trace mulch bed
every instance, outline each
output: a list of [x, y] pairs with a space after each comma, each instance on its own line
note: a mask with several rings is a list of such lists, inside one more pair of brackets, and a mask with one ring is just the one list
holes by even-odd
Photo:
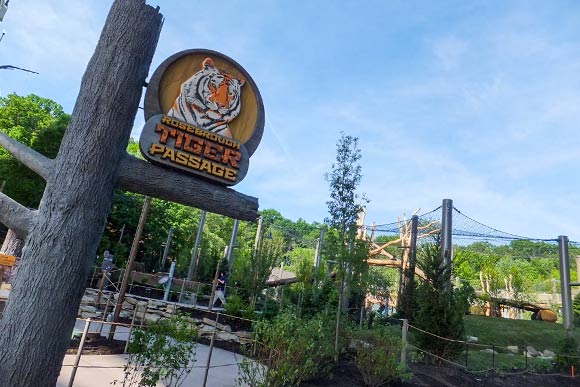
[[[413, 376], [412, 380], [405, 382], [393, 382], [387, 385], [394, 387], [434, 387], [438, 386], [447, 387], [518, 387], [522, 386], [563, 387], [580, 386], [580, 377], [573, 378], [562, 375], [525, 374], [501, 376], [483, 375], [477, 376], [461, 369], [418, 363], [412, 363], [411, 368]], [[331, 376], [308, 381], [301, 384], [302, 387], [350, 387], [365, 386], [363, 379], [353, 362], [342, 360], [333, 370]]]
[[[105, 337], [101, 336], [97, 333], [88, 333], [83, 348], [83, 355], [106, 355], [123, 354], [125, 348], [126, 342], [118, 340], [109, 340]], [[78, 351], [80, 340], [76, 338], [71, 340], [69, 347], [66, 353], [69, 354], [76, 354]]]

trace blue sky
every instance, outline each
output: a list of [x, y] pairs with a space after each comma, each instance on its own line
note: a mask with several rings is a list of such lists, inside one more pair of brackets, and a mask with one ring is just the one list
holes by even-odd
[[[510, 233], [541, 238], [554, 238], [562, 234], [580, 241], [580, 185], [576, 169], [580, 164], [578, 128], [580, 124], [580, 3], [576, 1], [253, 1], [229, 1], [209, 2], [150, 0], [150, 5], [159, 5], [166, 19], [151, 71], [168, 56], [183, 49], [206, 48], [219, 51], [235, 59], [252, 75], [262, 94], [266, 111], [266, 126], [262, 143], [252, 158], [248, 175], [235, 189], [260, 198], [260, 208], [275, 208], [288, 218], [322, 221], [327, 212], [328, 188], [323, 175], [330, 170], [340, 130], [361, 139], [363, 178], [361, 189], [369, 199], [367, 222], [387, 223], [418, 208], [428, 211], [440, 205], [443, 198], [453, 198], [455, 206], [470, 217]], [[0, 70], [0, 95], [33, 93], [55, 100], [71, 113], [86, 64], [92, 54], [112, 0], [67, 1], [13, 0], [1, 28], [7, 32], [0, 44], [0, 64], [10, 64], [38, 71], [40, 75]], [[132, 134], [137, 137], [144, 122], [139, 112]]]

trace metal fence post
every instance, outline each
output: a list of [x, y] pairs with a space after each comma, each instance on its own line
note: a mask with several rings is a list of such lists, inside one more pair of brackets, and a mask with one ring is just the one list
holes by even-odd
[[79, 345], [74, 365], [71, 374], [69, 381], [68, 387], [72, 387], [73, 386], [75, 377], [82, 353], [87, 333], [90, 325], [91, 320], [89, 317], [85, 322], [85, 326], [83, 332]]
[[408, 342], [407, 338], [408, 328], [408, 319], [403, 319], [402, 330], [402, 343], [401, 354], [401, 358], [400, 360], [401, 364], [406, 364], [407, 352], [407, 346]]
[[[442, 206], [442, 222], [441, 245], [442, 262], [445, 272], [449, 274], [449, 278], [451, 278], [450, 274], [452, 270], [452, 232], [452, 223], [453, 201], [450, 199], [443, 199]], [[445, 290], [451, 290], [451, 285], [450, 281], [447, 285], [449, 287]]]
[[562, 235], [558, 237], [559, 251], [560, 275], [561, 282], [562, 302], [563, 326], [567, 330], [572, 327], [572, 304], [571, 297], [570, 274], [569, 260], [568, 243], [568, 237]]

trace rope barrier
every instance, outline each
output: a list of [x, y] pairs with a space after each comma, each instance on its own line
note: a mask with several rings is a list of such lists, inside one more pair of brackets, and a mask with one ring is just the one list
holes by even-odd
[[[454, 339], [446, 338], [432, 333], [421, 329], [410, 324], [409, 323], [409, 328], [412, 328], [423, 333], [436, 337], [443, 340], [453, 342], [460, 343], [477, 346], [488, 347], [492, 345], [492, 344], [485, 345], [487, 344], [472, 343], [467, 341]], [[498, 347], [496, 346], [496, 348], [500, 348]]]

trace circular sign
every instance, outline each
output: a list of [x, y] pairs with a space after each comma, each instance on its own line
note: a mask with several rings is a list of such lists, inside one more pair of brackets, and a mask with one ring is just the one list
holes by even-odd
[[145, 97], [145, 119], [148, 120], [154, 116], [162, 114], [207, 131], [238, 142], [245, 148], [244, 152], [251, 156], [257, 148], [262, 137], [265, 119], [264, 108], [261, 96], [257, 87], [250, 75], [234, 60], [218, 52], [202, 49], [192, 49], [183, 51], [173, 55], [164, 61], [155, 71], [148, 85]]

